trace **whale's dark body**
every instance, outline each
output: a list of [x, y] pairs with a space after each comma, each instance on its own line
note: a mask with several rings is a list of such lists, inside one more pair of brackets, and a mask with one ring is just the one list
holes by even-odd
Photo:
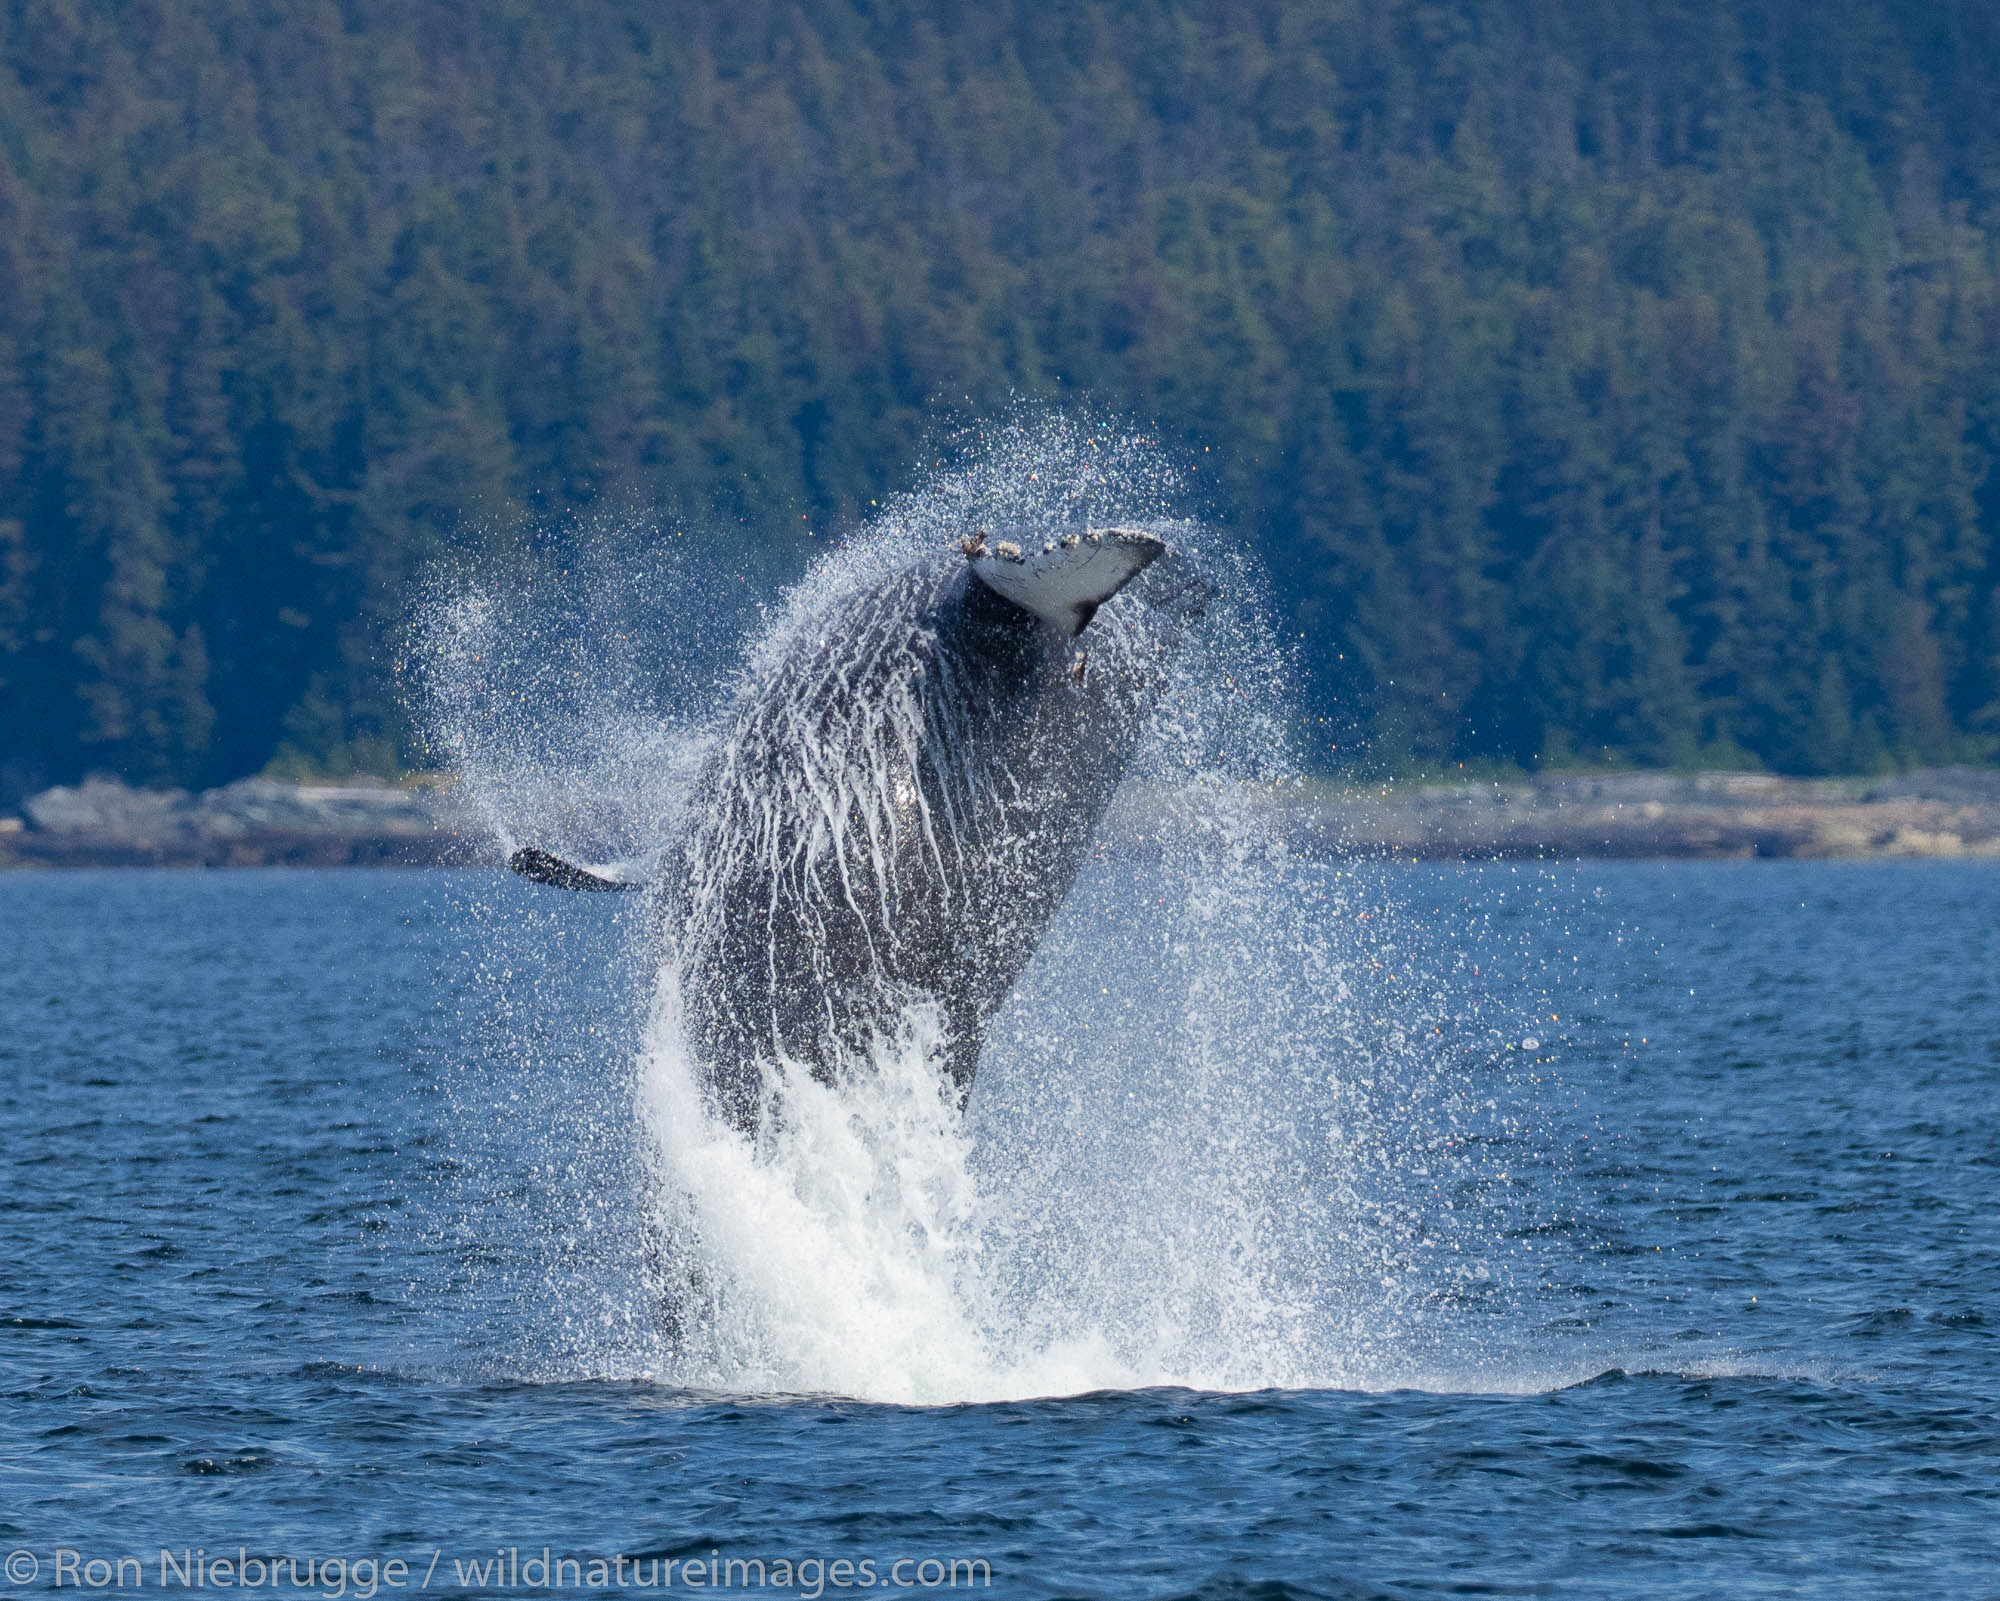
[[1101, 529], [1049, 542], [1026, 558], [1010, 543], [920, 559], [832, 603], [769, 659], [726, 715], [693, 789], [689, 827], [659, 897], [678, 979], [682, 1027], [715, 1110], [746, 1131], [773, 1114], [774, 1063], [828, 1080], [927, 1006], [943, 1031], [942, 1064], [963, 1094], [975, 1071], [983, 1026], [1004, 999], [1075, 880], [1092, 836], [1135, 749], [1206, 588], [1149, 533]]

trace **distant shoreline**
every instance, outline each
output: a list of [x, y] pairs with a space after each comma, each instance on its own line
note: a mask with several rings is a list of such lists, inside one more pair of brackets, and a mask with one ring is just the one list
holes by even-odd
[[1797, 779], [1739, 772], [1546, 774], [1509, 782], [1456, 785], [1313, 786], [1309, 803], [1290, 803], [1300, 821], [1291, 838], [1305, 854], [1398, 856], [1437, 859], [1577, 858], [1693, 860], [1768, 859], [2000, 859], [2000, 771], [1944, 767], [1877, 779]]
[[487, 829], [450, 795], [449, 785], [364, 779], [322, 784], [297, 784], [254, 778], [200, 793], [136, 789], [95, 778], [79, 786], [54, 788], [26, 799], [17, 816], [0, 815], [0, 869], [111, 867], [211, 868], [287, 866], [307, 867], [468, 865], [499, 858]]
[[[1316, 859], [1848, 859], [2000, 859], [2000, 771], [1947, 767], [1880, 779], [1794, 779], [1738, 772], [1551, 774], [1480, 784], [1346, 784], [1321, 779], [1279, 789], [1238, 791], [1233, 811], [1256, 818], [1296, 854]], [[111, 867], [185, 868], [500, 865], [503, 852], [483, 820], [443, 782], [294, 784], [255, 778], [203, 793], [138, 790], [100, 779], [31, 796], [16, 815], [0, 815], [0, 869]], [[1152, 792], [1130, 793], [1107, 823], [1106, 849], [1115, 856], [1148, 855], [1157, 849]], [[1177, 797], [1199, 812], [1209, 805], [1209, 793], [1193, 789]]]

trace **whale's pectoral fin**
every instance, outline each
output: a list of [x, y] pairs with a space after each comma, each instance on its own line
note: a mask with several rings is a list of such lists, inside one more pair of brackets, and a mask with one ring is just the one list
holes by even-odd
[[592, 892], [623, 892], [639, 890], [645, 887], [642, 883], [607, 878], [575, 865], [538, 848], [528, 847], [516, 851], [509, 857], [508, 865], [512, 871], [535, 882], [566, 890]]
[[1165, 542], [1156, 535], [1137, 528], [1098, 528], [1043, 541], [1037, 549], [1006, 538], [992, 543], [983, 531], [965, 540], [962, 546], [974, 575], [992, 592], [1074, 636], [1087, 626], [1097, 609], [1167, 550]]

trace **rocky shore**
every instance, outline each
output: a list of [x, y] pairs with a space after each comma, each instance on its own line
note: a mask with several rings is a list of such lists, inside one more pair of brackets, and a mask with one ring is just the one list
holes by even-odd
[[1307, 854], [1355, 854], [1426, 858], [1665, 858], [1670, 859], [2000, 857], [2000, 772], [1947, 767], [1888, 778], [1806, 780], [1745, 773], [1547, 775], [1482, 785], [1320, 787], [1303, 803], [1284, 803], [1295, 812], [1294, 844]]
[[[1270, 820], [1294, 850], [1306, 855], [1436, 859], [1521, 858], [2000, 858], [2000, 772], [1951, 767], [1880, 779], [1799, 780], [1744, 773], [1544, 775], [1491, 784], [1347, 786], [1325, 782], [1258, 794], [1250, 804], [1276, 812]], [[252, 779], [204, 792], [136, 790], [104, 779], [46, 791], [25, 800], [18, 815], [0, 814], [0, 867], [169, 866], [175, 867], [499, 864], [499, 851], [479, 819], [443, 782], [304, 784]], [[1110, 822], [1110, 848], [1145, 847], [1147, 806], [1128, 804]]]
[[19, 816], [0, 816], [0, 867], [161, 866], [168, 867], [418, 865], [473, 861], [492, 856], [484, 831], [452, 798], [447, 785], [397, 784], [365, 779], [338, 784], [295, 784], [253, 778], [205, 792], [143, 790], [96, 778], [79, 786], [51, 788], [24, 801]]

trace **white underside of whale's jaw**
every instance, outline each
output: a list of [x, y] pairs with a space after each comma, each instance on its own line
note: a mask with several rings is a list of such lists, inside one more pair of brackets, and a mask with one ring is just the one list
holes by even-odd
[[1164, 539], [1138, 528], [1088, 528], [1055, 536], [981, 532], [967, 538], [962, 545], [974, 575], [994, 593], [1075, 637], [1100, 607], [1168, 549]]

